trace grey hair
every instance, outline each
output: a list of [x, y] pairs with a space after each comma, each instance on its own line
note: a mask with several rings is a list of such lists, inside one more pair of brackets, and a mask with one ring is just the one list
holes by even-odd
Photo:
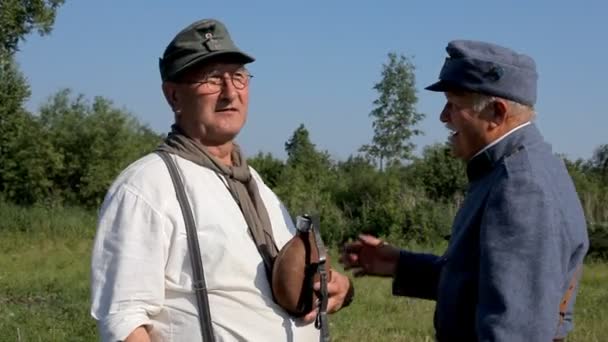
[[[472, 107], [474, 111], [479, 112], [483, 111], [489, 105], [494, 101], [498, 99], [498, 97], [492, 96], [476, 93], [471, 93], [473, 101]], [[530, 119], [534, 118], [536, 114], [535, 109], [531, 106], [523, 104], [511, 100], [501, 99], [508, 103], [513, 112], [517, 115], [524, 113], [530, 113]]]

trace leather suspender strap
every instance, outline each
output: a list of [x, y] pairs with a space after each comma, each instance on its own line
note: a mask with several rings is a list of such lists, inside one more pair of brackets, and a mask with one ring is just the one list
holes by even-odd
[[172, 179], [173, 183], [183, 216], [186, 230], [190, 257], [193, 275], [193, 288], [196, 295], [199, 312], [199, 318], [203, 342], [214, 342], [214, 337], [205, 280], [196, 227], [189, 202], [185, 193], [184, 186], [176, 166], [173, 160], [167, 152], [161, 151], [156, 151], [166, 164]]
[[319, 254], [319, 262], [318, 269], [320, 276], [320, 299], [318, 311], [315, 323], [315, 327], [320, 330], [320, 342], [330, 342], [329, 326], [327, 314], [327, 309], [329, 296], [327, 287], [328, 277], [326, 265], [326, 251], [319, 229], [319, 225], [313, 225], [312, 228], [314, 234], [316, 246]]

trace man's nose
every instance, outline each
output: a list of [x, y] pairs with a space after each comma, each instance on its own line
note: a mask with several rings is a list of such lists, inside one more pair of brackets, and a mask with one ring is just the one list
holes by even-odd
[[447, 123], [449, 120], [449, 113], [446, 107], [444, 107], [440, 114], [440, 121], [444, 123]]
[[223, 80], [223, 84], [222, 88], [221, 95], [223, 98], [232, 99], [236, 96], [237, 92], [232, 79], [232, 75], [226, 74], [228, 75], [224, 75]]

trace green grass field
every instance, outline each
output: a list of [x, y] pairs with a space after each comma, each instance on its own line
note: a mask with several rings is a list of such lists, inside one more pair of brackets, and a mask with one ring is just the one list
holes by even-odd
[[[48, 232], [41, 234], [25, 231], [0, 231], [0, 341], [97, 341], [95, 326], [88, 313], [89, 305], [88, 289], [90, 250], [92, 232], [63, 234]], [[331, 317], [331, 332], [334, 341], [432, 341], [432, 326], [433, 302], [413, 299], [390, 297], [390, 282], [386, 279], [367, 278], [355, 280], [357, 292], [356, 300], [351, 307]], [[608, 334], [608, 325], [604, 322], [608, 314], [608, 264], [589, 264], [586, 269], [577, 306], [576, 329], [568, 341], [605, 341]]]
[[[95, 325], [89, 314], [89, 274], [90, 250], [94, 234], [95, 217], [93, 213], [74, 208], [18, 208], [0, 202], [0, 302], [0, 341], [98, 341]], [[394, 297], [390, 297], [390, 283], [388, 279], [369, 278], [355, 279], [356, 299], [352, 306], [335, 315], [330, 316], [331, 335], [334, 341], [433, 341], [432, 319], [434, 303], [430, 301]], [[608, 263], [591, 263], [586, 266], [581, 289], [577, 303], [575, 332], [570, 336], [569, 341], [605, 341], [608, 334], [608, 325], [604, 322], [608, 314]], [[443, 247], [437, 247], [433, 249], [437, 252]]]

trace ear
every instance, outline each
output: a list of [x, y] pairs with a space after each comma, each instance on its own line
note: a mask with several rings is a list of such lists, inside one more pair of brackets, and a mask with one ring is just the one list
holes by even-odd
[[174, 112], [177, 107], [178, 109], [178, 101], [176, 89], [175, 84], [171, 82], [164, 82], [163, 81], [162, 86], [163, 93], [167, 102]]
[[500, 99], [496, 99], [490, 107], [493, 112], [491, 117], [489, 121], [490, 121], [490, 127], [495, 128], [502, 125], [506, 122], [507, 116], [508, 106], [506, 102]]

